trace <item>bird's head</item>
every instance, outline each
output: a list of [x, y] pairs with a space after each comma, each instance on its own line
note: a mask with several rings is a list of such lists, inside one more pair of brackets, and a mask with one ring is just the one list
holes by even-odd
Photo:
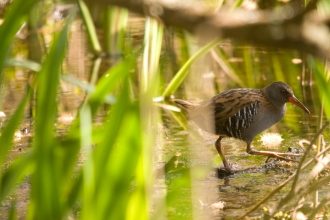
[[271, 84], [264, 88], [264, 91], [270, 102], [277, 107], [284, 105], [286, 102], [290, 102], [304, 110], [306, 113], [310, 114], [310, 112], [294, 95], [292, 88], [288, 85], [282, 82], [275, 82]]

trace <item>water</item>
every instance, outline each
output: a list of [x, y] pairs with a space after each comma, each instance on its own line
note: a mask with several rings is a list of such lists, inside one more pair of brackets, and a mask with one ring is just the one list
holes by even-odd
[[[219, 166], [223, 166], [214, 145], [217, 136], [209, 134], [201, 130], [192, 122], [189, 123], [190, 131], [185, 131], [171, 118], [171, 114], [168, 111], [165, 115], [165, 126], [162, 131], [166, 133], [166, 137], [162, 152], [166, 155], [165, 158], [169, 158], [175, 154], [180, 155], [176, 158], [182, 166], [175, 168], [168, 173], [165, 179], [179, 178], [175, 175], [171, 177], [171, 172], [177, 174], [182, 169], [189, 168], [192, 173], [196, 172], [198, 177], [192, 177], [191, 196], [191, 201], [196, 219], [233, 219], [237, 218], [245, 212], [262, 198], [267, 195], [296, 171], [298, 163], [293, 162], [277, 161], [271, 160], [266, 169], [264, 167], [266, 158], [263, 156], [255, 156], [247, 154], [245, 150], [247, 145], [243, 142], [232, 138], [223, 139], [222, 144], [224, 147], [226, 157], [236, 170], [241, 170], [253, 167], [257, 168], [251, 171], [230, 176], [219, 180], [216, 168]], [[302, 150], [302, 147], [298, 144], [302, 140], [312, 141], [318, 129], [320, 117], [314, 112], [310, 115], [289, 103], [288, 105], [288, 112], [283, 120], [256, 137], [253, 142], [254, 149], [259, 150], [265, 150], [281, 152], [287, 152], [289, 147], [291, 147]], [[260, 206], [257, 210], [249, 216], [261, 217], [264, 213], [263, 207], [270, 207], [290, 191], [290, 185], [288, 185], [268, 201]], [[279, 146], [273, 146], [268, 142], [262, 141], [263, 137], [268, 135], [274, 138], [269, 141], [276, 140], [281, 142]], [[177, 210], [173, 216], [177, 216], [179, 212], [185, 212], [182, 207], [173, 205], [172, 210]], [[327, 195], [327, 186], [320, 190], [320, 199]], [[329, 128], [324, 132], [325, 142], [329, 141]], [[307, 196], [304, 203], [310, 205], [312, 201], [312, 196]], [[307, 104], [307, 108], [314, 109], [313, 106]], [[306, 100], [306, 103], [312, 103], [312, 100]], [[171, 183], [167, 185], [170, 191]], [[309, 146], [304, 143], [303, 148]], [[297, 84], [291, 87], [298, 88]], [[311, 154], [315, 155], [315, 149]], [[189, 200], [185, 202], [189, 205]], [[183, 187], [183, 190], [188, 188]]]
[[[155, 170], [159, 170], [166, 164], [165, 176], [160, 172], [156, 181], [153, 197], [157, 199], [164, 199], [166, 192], [176, 197], [167, 199], [167, 216], [171, 219], [181, 218], [190, 219], [194, 217], [198, 219], [234, 219], [241, 215], [285, 180], [295, 171], [297, 164], [290, 162], [275, 162], [267, 169], [262, 168], [266, 158], [261, 156], [253, 156], [246, 153], [245, 143], [234, 139], [224, 139], [222, 143], [225, 149], [226, 158], [239, 170], [251, 167], [258, 167], [252, 172], [242, 173], [223, 179], [218, 179], [217, 168], [222, 165], [214, 145], [217, 137], [200, 130], [191, 122], [189, 131], [185, 131], [174, 119], [169, 111], [165, 111], [162, 116], [163, 124], [153, 126], [157, 129], [157, 141], [154, 158], [156, 162]], [[304, 103], [313, 113], [309, 116], [300, 109], [288, 103], [288, 113], [283, 120], [266, 131], [279, 134], [283, 140], [279, 147], [271, 148], [261, 143], [261, 136], [256, 137], [253, 143], [255, 149], [286, 152], [289, 147], [301, 148], [298, 144], [301, 139], [312, 140], [318, 130], [320, 117], [320, 103], [317, 90], [311, 73], [302, 71], [302, 64], [293, 62], [300, 55], [293, 51], [278, 51], [274, 49], [264, 49], [247, 46], [236, 46], [230, 42], [224, 42], [219, 48], [226, 53], [226, 59], [230, 72], [226, 71], [223, 65], [219, 65], [210, 55], [198, 61], [193, 67], [185, 84], [176, 95], [176, 98], [199, 100], [207, 99], [219, 92], [234, 88], [241, 87], [231, 74], [237, 75], [246, 87], [260, 88], [274, 81], [279, 80], [289, 83], [295, 91], [296, 97]], [[81, 27], [81, 20], [73, 24], [74, 33], [71, 37], [67, 61], [68, 73], [83, 81], [91, 81], [91, 70], [94, 63], [86, 45], [86, 37]], [[56, 135], [64, 135], [86, 94], [84, 90], [62, 80], [59, 98], [59, 108]], [[31, 77], [29, 73], [11, 67], [7, 71], [2, 104], [4, 113], [9, 117], [26, 91], [25, 87]], [[33, 134], [33, 122], [28, 112], [17, 134], [17, 138], [3, 168], [5, 169], [18, 155], [22, 155], [29, 151]], [[17, 200], [17, 211], [19, 219], [24, 219], [29, 201], [30, 177], [26, 177], [18, 186], [12, 196], [2, 203], [0, 212], [3, 217], [8, 211], [14, 196]], [[268, 207], [284, 195], [290, 190], [289, 185], [269, 201], [259, 207], [257, 211], [249, 216], [261, 216], [264, 212], [262, 207]], [[327, 196], [328, 186], [324, 186], [320, 191], [320, 198]], [[329, 128], [324, 133], [325, 141], [329, 141]], [[109, 62], [104, 62], [100, 72], [104, 71]], [[312, 196], [307, 196], [305, 203], [309, 204]], [[22, 47], [17, 53], [26, 53]], [[181, 183], [182, 178], [189, 181]], [[102, 112], [98, 120], [103, 119]], [[137, 34], [141, 39], [142, 32]], [[248, 56], [250, 60], [243, 59]], [[32, 109], [33, 101], [30, 107]]]

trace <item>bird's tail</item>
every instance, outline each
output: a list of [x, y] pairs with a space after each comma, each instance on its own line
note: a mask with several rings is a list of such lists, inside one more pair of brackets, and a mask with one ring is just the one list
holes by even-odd
[[184, 112], [188, 112], [195, 109], [198, 105], [198, 103], [196, 103], [184, 100], [176, 99], [173, 100]]

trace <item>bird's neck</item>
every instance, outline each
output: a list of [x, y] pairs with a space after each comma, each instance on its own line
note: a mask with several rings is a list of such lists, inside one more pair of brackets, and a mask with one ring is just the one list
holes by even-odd
[[267, 92], [266, 88], [265, 88], [261, 90], [264, 95], [264, 96], [269, 103], [275, 108], [279, 110], [284, 112], [285, 115], [286, 108], [286, 104], [285, 102], [281, 102], [276, 99], [276, 97], [273, 97], [271, 92]]

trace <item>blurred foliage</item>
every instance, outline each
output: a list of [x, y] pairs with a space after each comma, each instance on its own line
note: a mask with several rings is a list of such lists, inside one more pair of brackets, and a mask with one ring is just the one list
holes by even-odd
[[[154, 199], [153, 187], [157, 179], [154, 160], [157, 137], [161, 136], [156, 128], [158, 124], [164, 123], [161, 114], [167, 111], [172, 103], [168, 99], [174, 94], [190, 97], [197, 97], [204, 92], [208, 95], [234, 87], [264, 87], [268, 82], [279, 80], [294, 85], [296, 96], [305, 98], [305, 84], [312, 84], [312, 79], [309, 75], [315, 74], [318, 85], [317, 90], [323, 97], [326, 115], [330, 116], [330, 104], [329, 77], [327, 65], [310, 57], [306, 61], [304, 55], [294, 51], [268, 50], [243, 44], [235, 47], [236, 43], [226, 39], [216, 39], [202, 46], [198, 45], [197, 40], [184, 31], [165, 27], [155, 19], [147, 17], [143, 20], [142, 39], [137, 39], [132, 30], [128, 30], [129, 19], [136, 18], [125, 9], [109, 6], [103, 8], [99, 6], [87, 6], [83, 0], [79, 0], [78, 4], [93, 57], [105, 55], [114, 58], [105, 70], [100, 67], [100, 58], [95, 60], [92, 76], [88, 83], [64, 73], [66, 69], [65, 60], [67, 56], [68, 38], [72, 33], [71, 26], [77, 16], [75, 9], [70, 9], [68, 17], [53, 25], [48, 41], [40, 35], [34, 36], [38, 44], [38, 52], [43, 53], [37, 58], [29, 57], [21, 59], [11, 57], [15, 36], [25, 22], [30, 21], [30, 28], [37, 28], [32, 11], [43, 10], [36, 0], [14, 0], [4, 15], [0, 31], [0, 85], [4, 84], [4, 77], [10, 66], [27, 68], [30, 72], [25, 94], [20, 103], [13, 110], [1, 130], [0, 143], [0, 162], [3, 171], [0, 180], [0, 202], [4, 201], [10, 197], [21, 182], [28, 181], [31, 190], [26, 219], [66, 219], [70, 218], [89, 219], [159, 219], [159, 216], [166, 216], [170, 219], [192, 219], [196, 210], [192, 200], [193, 169], [186, 165], [168, 170], [170, 161], [164, 165], [166, 192], [162, 198]], [[59, 112], [58, 95], [62, 79], [74, 85], [79, 86], [87, 94], [66, 134], [59, 135], [55, 132], [57, 128], [56, 119]], [[13, 137], [19, 127], [28, 105], [32, 108], [31, 113], [34, 129], [31, 146], [27, 152], [17, 157], [8, 165], [6, 159], [13, 146]], [[192, 75], [200, 79], [211, 78], [213, 84], [205, 89], [198, 89], [203, 80], [186, 83]], [[102, 13], [103, 41], [92, 15], [98, 10]], [[277, 7], [285, 1], [256, 1], [259, 8]], [[173, 112], [173, 118], [186, 129], [185, 119], [181, 113]], [[13, 200], [7, 218], [15, 219], [17, 201]], [[285, 126], [295, 131], [300, 127], [289, 118], [285, 118]], [[166, 33], [172, 33], [173, 51], [165, 50], [168, 46]], [[320, 1], [321, 12], [326, 12], [330, 5], [324, 1]], [[220, 7], [228, 3], [223, 1], [208, 2], [211, 6]], [[233, 1], [232, 9], [243, 7], [244, 1]], [[301, 114], [300, 109], [289, 107], [288, 114]], [[169, 105], [155, 105], [153, 98], [161, 95], [158, 99]], [[309, 105], [320, 109], [319, 101], [311, 99], [315, 102]], [[97, 120], [100, 112], [104, 113], [102, 120]], [[202, 69], [209, 64], [212, 68]], [[30, 56], [35, 51], [29, 51]]]

